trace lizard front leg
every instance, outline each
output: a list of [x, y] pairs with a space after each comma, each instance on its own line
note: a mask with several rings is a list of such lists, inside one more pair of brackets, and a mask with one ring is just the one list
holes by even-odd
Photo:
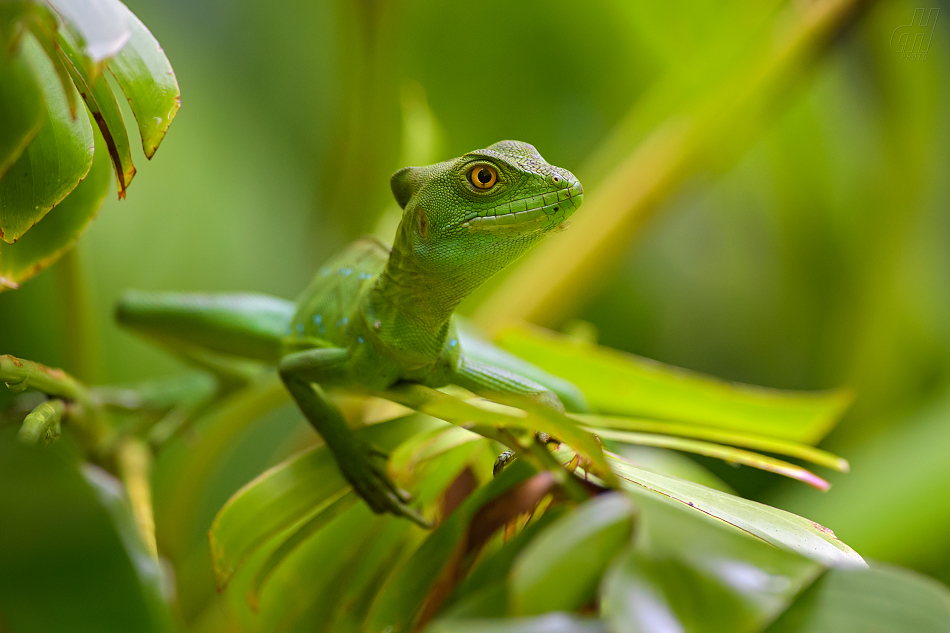
[[483, 395], [489, 397], [493, 394], [508, 394], [526, 397], [537, 402], [542, 405], [560, 412], [564, 412], [565, 408], [561, 401], [554, 392], [534, 381], [519, 375], [504, 368], [480, 361], [467, 358], [463, 355], [456, 370], [452, 382], [478, 395]]
[[342, 473], [356, 491], [376, 513], [386, 512], [405, 517], [424, 527], [431, 526], [424, 517], [408, 505], [409, 497], [390, 480], [385, 471], [385, 456], [354, 436], [338, 408], [328, 399], [319, 385], [346, 384], [350, 358], [346, 348], [319, 348], [286, 355], [279, 363], [280, 376], [288, 390], [307, 419], [323, 438]]
[[[514, 373], [504, 368], [480, 361], [467, 358], [463, 355], [455, 372], [454, 383], [478, 395], [482, 395], [490, 398], [493, 394], [510, 394], [526, 397], [559, 412], [565, 412], [564, 405], [553, 391], [529, 379]], [[493, 470], [495, 475], [499, 474], [505, 467], [515, 459], [515, 453], [509, 450], [503, 452], [496, 460]], [[536, 437], [543, 443], [554, 441], [547, 433], [539, 432]]]

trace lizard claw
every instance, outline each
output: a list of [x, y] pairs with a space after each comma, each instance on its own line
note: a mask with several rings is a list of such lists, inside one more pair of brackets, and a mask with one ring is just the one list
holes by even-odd
[[428, 529], [432, 527], [432, 523], [417, 510], [409, 505], [412, 498], [408, 492], [398, 487], [387, 475], [384, 463], [380, 463], [379, 458], [383, 452], [366, 445], [357, 458], [351, 453], [343, 466], [341, 462], [341, 470], [354, 489], [367, 503], [374, 512], [379, 513], [386, 512], [409, 519], [421, 527]]

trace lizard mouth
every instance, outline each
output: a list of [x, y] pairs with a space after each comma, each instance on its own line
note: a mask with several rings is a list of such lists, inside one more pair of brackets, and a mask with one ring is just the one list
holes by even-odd
[[584, 193], [582, 184], [576, 181], [571, 186], [547, 193], [510, 202], [493, 208], [489, 215], [469, 217], [459, 225], [472, 231], [500, 231], [513, 230], [520, 233], [533, 228], [542, 229], [556, 227], [569, 218], [582, 202]]

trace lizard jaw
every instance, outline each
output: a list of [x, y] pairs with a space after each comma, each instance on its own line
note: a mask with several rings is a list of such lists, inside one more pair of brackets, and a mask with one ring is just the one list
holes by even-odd
[[459, 225], [471, 231], [510, 232], [523, 233], [538, 229], [553, 228], [563, 223], [580, 205], [583, 199], [583, 187], [578, 181], [571, 186], [555, 191], [507, 203], [494, 208], [492, 215], [470, 217]]

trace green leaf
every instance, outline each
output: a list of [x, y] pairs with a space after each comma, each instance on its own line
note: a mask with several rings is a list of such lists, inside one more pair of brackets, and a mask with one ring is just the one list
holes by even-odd
[[689, 481], [730, 494], [736, 494], [735, 490], [702, 466], [695, 460], [679, 452], [665, 449], [632, 445], [621, 445], [616, 449], [620, 456], [642, 468], [675, 478]]
[[44, 219], [14, 244], [0, 244], [0, 276], [16, 283], [21, 283], [54, 263], [73, 245], [91, 220], [96, 216], [109, 189], [111, 174], [108, 153], [98, 134], [93, 164], [86, 176], [66, 198], [50, 211]]
[[[355, 563], [380, 534], [380, 528], [394, 518], [373, 514], [366, 504], [358, 503], [353, 505], [297, 549], [275, 573], [261, 597], [259, 620], [255, 623], [261, 632], [296, 630], [312, 631], [327, 620], [326, 616], [350, 587], [358, 567]], [[228, 591], [242, 589], [243, 574]], [[244, 597], [236, 594], [235, 599]]]
[[698, 454], [779, 474], [801, 481], [825, 492], [830, 486], [828, 482], [804, 468], [788, 462], [745, 450], [691, 439], [648, 433], [640, 433], [602, 429], [589, 428], [597, 432], [600, 438], [630, 444], [672, 449]]
[[[614, 630], [630, 633], [680, 632], [701, 633], [719, 633], [725, 631], [737, 633], [754, 633], [754, 622], [740, 599], [723, 586], [674, 558], [652, 557], [641, 552], [632, 551], [627, 553], [618, 569], [606, 581], [604, 611]], [[759, 572], [754, 567], [748, 566], [751, 573]]]
[[800, 598], [765, 633], [946, 633], [950, 632], [950, 590], [934, 580], [901, 568], [875, 564], [869, 569], [832, 569], [802, 594]]
[[443, 609], [440, 613], [439, 621], [476, 619], [481, 618], [505, 618], [509, 616], [509, 590], [505, 574], [499, 574], [488, 584], [468, 593], [450, 607]]
[[413, 551], [422, 538], [423, 531], [410, 522], [393, 517], [383, 517], [383, 529], [373, 537], [354, 564], [350, 564], [352, 576], [344, 594], [332, 604], [328, 614], [312, 633], [340, 633], [344, 631], [363, 632], [362, 625], [371, 603], [385, 580], [402, 561], [406, 553]]
[[[522, 551], [545, 529], [564, 515], [567, 510], [564, 504], [550, 505], [540, 517], [530, 522], [510, 540], [504, 543], [498, 550], [483, 558], [476, 567], [458, 586], [452, 596], [448, 599], [442, 612], [442, 617], [486, 617], [508, 615], [507, 577]], [[472, 610], [482, 608], [479, 603], [486, 592], [497, 597], [502, 592], [504, 599], [485, 606], [492, 609], [491, 613], [471, 613]], [[501, 590], [494, 586], [499, 582], [503, 585]]]
[[530, 329], [521, 328], [504, 331], [499, 338], [499, 344], [507, 350], [573, 383], [583, 391], [596, 411], [603, 413], [694, 423], [810, 444], [817, 443], [831, 428], [851, 401], [851, 395], [844, 391], [813, 393], [784, 391], [731, 383], [614, 350], [581, 342], [536, 328]]
[[601, 434], [601, 429], [616, 429], [626, 431], [636, 431], [709, 440], [722, 444], [737, 446], [793, 457], [843, 472], [847, 472], [851, 469], [847, 460], [822, 450], [802, 444], [746, 433], [737, 433], [693, 424], [675, 423], [637, 418], [626, 418], [581, 414], [570, 414], [571, 417], [589, 425], [594, 433]]
[[852, 567], [865, 565], [863, 559], [849, 547], [837, 539], [832, 531], [807, 519], [769, 506], [728, 494], [697, 484], [669, 477], [640, 468], [618, 456], [608, 455], [611, 464], [626, 489], [638, 499], [657, 499], [687, 512], [693, 512], [725, 523], [774, 545], [788, 549], [828, 566]]
[[[0, 172], [0, 179], [17, 159], [39, 130], [45, 120], [44, 115], [45, 109], [42, 92], [26, 60], [22, 49], [9, 56], [5, 50], [0, 52], [0, 122]], [[2, 223], [0, 223], [0, 238], [3, 238]]]
[[610, 493], [601, 495], [581, 505], [546, 529], [522, 552], [511, 571], [510, 592], [513, 613], [519, 615], [533, 615], [553, 611], [576, 611], [594, 600], [602, 574], [617, 555], [629, 544], [634, 527], [635, 510], [634, 505], [625, 493]]
[[130, 40], [108, 65], [128, 100], [138, 125], [146, 157], [150, 159], [157, 150], [180, 106], [180, 91], [175, 74], [162, 48], [152, 34], [132, 12], [122, 5], [131, 34]]
[[18, 239], [67, 196], [87, 174], [92, 164], [94, 149], [94, 140], [92, 127], [87, 116], [81, 115], [74, 120], [70, 115], [68, 102], [52, 64], [46, 57], [41, 47], [31, 35], [24, 35], [22, 42], [23, 51], [40, 80], [47, 108], [47, 120], [17, 160], [0, 179], [0, 228], [5, 242], [12, 243]]
[[593, 434], [580, 428], [575, 421], [560, 413], [521, 398], [497, 396], [500, 402], [522, 409], [527, 415], [518, 410], [491, 406], [492, 402], [482, 403], [486, 406], [476, 406], [453, 396], [421, 385], [407, 383], [398, 385], [378, 395], [421, 412], [467, 428], [495, 440], [496, 434], [486, 432], [485, 426], [496, 428], [516, 428], [531, 431], [544, 431], [569, 445], [593, 465], [593, 472], [609, 481], [613, 478], [599, 442]]
[[950, 541], [947, 537], [947, 527], [950, 523], [950, 504], [936, 501], [950, 499], [950, 462], [947, 458], [947, 448], [950, 444], [950, 397], [946, 393], [935, 402], [907, 416], [895, 419], [889, 429], [865, 437], [858, 431], [848, 453], [854, 466], [852, 474], [832, 480], [834, 485], [829, 495], [811, 495], [799, 487], [781, 488], [766, 497], [765, 502], [797, 512], [806, 513], [848, 535], [849, 543], [866, 555], [921, 569], [932, 569], [934, 560], [948, 560]]
[[[336, 633], [351, 623], [358, 630], [382, 582], [412, 553], [428, 532], [405, 520], [389, 515], [371, 515], [366, 504], [358, 503], [339, 520], [307, 537], [295, 548], [281, 534], [267, 545], [279, 544], [252, 579], [246, 595], [253, 600], [256, 581], [270, 561], [280, 557], [279, 550], [293, 550], [276, 570], [260, 596], [262, 630], [298, 630], [313, 633], [321, 631]], [[471, 461], [473, 456], [485, 444], [469, 442], [415, 467], [410, 489], [416, 502], [425, 505], [435, 500]], [[340, 529], [338, 523], [354, 513], [361, 517], [360, 526]], [[231, 584], [229, 591], [243, 589], [243, 578], [241, 574]], [[357, 542], [357, 535], [365, 528], [370, 529], [364, 542]], [[256, 558], [245, 564], [246, 572], [258, 566]], [[412, 444], [413, 436], [405, 444]]]
[[317, 512], [298, 528], [271, 553], [254, 576], [247, 594], [248, 600], [251, 605], [252, 609], [256, 610], [260, 594], [266, 582], [282, 562], [302, 543], [324, 528], [328, 524], [359, 500], [350, 487], [346, 487], [327, 503], [322, 504]]
[[72, 87], [72, 80], [65, 63], [60, 54], [58, 30], [59, 26], [53, 13], [46, 5], [32, 2], [27, 5], [27, 19], [28, 26], [52, 63], [68, 102], [71, 115], [74, 119], [78, 115], [76, 94]]
[[123, 5], [116, 0], [46, 0], [81, 36], [84, 47], [83, 52], [94, 62], [100, 62], [117, 54], [130, 39], [131, 32]]
[[427, 596], [449, 562], [464, 543], [472, 518], [481, 507], [504, 494], [533, 475], [534, 471], [527, 463], [519, 460], [507, 468], [496, 478], [470, 495], [461, 506], [439, 525], [413, 554], [411, 558], [390, 577], [377, 596], [366, 618], [366, 626], [370, 630], [383, 630], [389, 627], [390, 633], [397, 633], [407, 630], [425, 603]]
[[639, 501], [639, 520], [635, 547], [624, 554], [603, 581], [603, 615], [611, 624], [612, 630], [648, 633], [659, 631], [689, 631], [694, 633], [757, 632], [773, 621], [824, 569], [822, 565], [799, 554], [776, 547], [725, 524], [712, 521], [698, 513], [684, 511], [657, 498], [641, 497]]
[[458, 620], [454, 619], [436, 622], [426, 629], [426, 633], [609, 633], [605, 623], [596, 620], [579, 618], [571, 615], [559, 613], [551, 613], [542, 616], [530, 618]]
[[105, 142], [116, 173], [119, 199], [124, 199], [126, 189], [131, 182], [136, 172], [132, 160], [130, 143], [124, 120], [113, 93], [107, 81], [101, 78], [95, 82], [83, 68], [82, 59], [66, 37], [60, 36], [59, 44], [67, 64], [67, 69], [94, 119]]
[[[329, 450], [323, 445], [288, 460], [266, 471], [239, 490], [218, 513], [209, 533], [213, 565], [219, 588], [224, 588], [245, 559], [277, 534], [311, 519], [322, 510], [323, 506], [350, 487], [339, 471]], [[374, 425], [361, 430], [358, 435], [383, 450], [390, 451], [415, 434], [427, 431], [442, 423], [418, 416], [411, 416]]]

